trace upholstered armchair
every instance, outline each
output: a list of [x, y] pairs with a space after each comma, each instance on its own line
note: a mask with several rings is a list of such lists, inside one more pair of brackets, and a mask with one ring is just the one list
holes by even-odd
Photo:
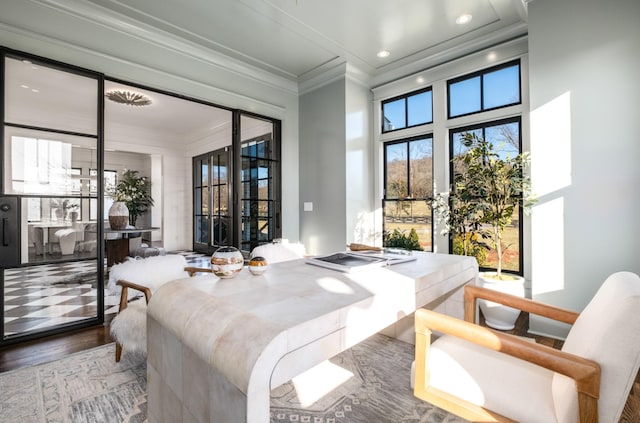
[[[465, 322], [422, 308], [415, 314], [416, 352], [414, 393], [418, 397], [470, 421], [483, 422], [571, 423], [576, 422], [617, 423], [621, 414], [640, 365], [640, 277], [627, 271], [610, 275], [581, 314], [473, 286], [465, 287]], [[562, 348], [558, 350], [474, 324], [478, 297], [573, 325]], [[445, 334], [430, 345], [432, 331]]]
[[143, 259], [131, 260], [112, 266], [110, 270], [108, 287], [111, 292], [120, 293], [120, 299], [119, 312], [112, 322], [110, 330], [112, 336], [116, 342], [116, 362], [120, 361], [123, 349], [131, 353], [146, 354], [146, 313], [147, 305], [154, 291], [167, 282], [192, 276], [197, 272], [204, 272], [208, 269], [199, 269], [188, 267], [184, 256], [175, 254], [170, 254], [163, 256], [156, 256]]

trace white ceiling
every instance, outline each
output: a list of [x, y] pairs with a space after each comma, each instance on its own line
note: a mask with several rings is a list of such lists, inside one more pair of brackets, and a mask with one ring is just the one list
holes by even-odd
[[[196, 43], [204, 47], [297, 81], [317, 74], [345, 61], [372, 77], [415, 62], [448, 59], [446, 52], [477, 50], [519, 35], [526, 33], [526, 5], [523, 0], [182, 0], [178, 1], [138, 0], [87, 0], [90, 2]], [[462, 25], [455, 24], [456, 17], [465, 13], [473, 16], [469, 23]], [[375, 54], [382, 49], [390, 51], [388, 58], [380, 58]]]
[[[182, 38], [230, 58], [299, 83], [303, 83], [346, 62], [377, 83], [424, 69], [491, 46], [526, 33], [526, 0], [179, 0], [85, 0], [107, 13], [124, 15], [128, 23], [139, 21], [141, 27], [152, 26], [158, 31]], [[147, 95], [154, 101], [151, 107], [134, 107], [105, 101], [105, 146], [115, 143], [117, 149], [124, 149], [134, 140], [153, 139], [155, 143], [169, 146], [178, 142], [195, 142], [203, 134], [209, 134], [230, 123], [229, 111], [107, 81], [104, 89], [127, 89]], [[462, 14], [472, 14], [472, 20], [464, 25], [455, 24], [455, 18]], [[32, 76], [16, 67], [16, 80], [24, 80]], [[383, 49], [391, 52], [387, 58], [377, 58], [377, 52]], [[41, 105], [48, 91], [42, 89], [38, 101]], [[41, 81], [52, 76], [32, 75]], [[15, 97], [22, 97], [24, 92], [16, 88]], [[62, 85], [59, 90], [53, 89], [49, 92], [65, 92]], [[34, 80], [20, 83], [34, 86]], [[56, 102], [63, 96], [56, 94]]]

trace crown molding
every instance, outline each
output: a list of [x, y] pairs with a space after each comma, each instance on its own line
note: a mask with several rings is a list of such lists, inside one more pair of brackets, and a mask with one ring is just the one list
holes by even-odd
[[[457, 40], [450, 40], [442, 45], [438, 46], [438, 51], [424, 51], [402, 59], [403, 65], [391, 68], [394, 64], [385, 65], [385, 68], [381, 68], [379, 73], [372, 77], [372, 86], [377, 87], [416, 73], [441, 65], [474, 53], [509, 41], [526, 35], [528, 31], [528, 26], [526, 22], [519, 22], [512, 25], [480, 37], [471, 38], [465, 41]], [[389, 70], [385, 71], [386, 66]]]
[[239, 75], [264, 85], [286, 91], [294, 94], [298, 93], [298, 85], [294, 77], [288, 78], [264, 70], [245, 62], [179, 37], [157, 28], [104, 8], [84, 1], [76, 0], [31, 0], [32, 2], [68, 15], [142, 41], [180, 54], [230, 73]]

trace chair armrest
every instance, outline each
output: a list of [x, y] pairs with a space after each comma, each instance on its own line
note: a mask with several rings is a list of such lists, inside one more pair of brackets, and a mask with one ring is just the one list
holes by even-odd
[[464, 319], [468, 322], [475, 323], [476, 309], [477, 298], [484, 299], [524, 311], [545, 317], [568, 324], [574, 324], [580, 313], [569, 310], [538, 302], [525, 298], [515, 296], [508, 294], [477, 286], [467, 285], [464, 290], [464, 294], [465, 314]]
[[[418, 339], [416, 345], [416, 360], [425, 360], [429, 343], [424, 344], [426, 337], [430, 337], [432, 330], [448, 334], [490, 349], [501, 352], [532, 363], [569, 377], [575, 380], [577, 391], [596, 399], [599, 397], [600, 383], [600, 366], [596, 362], [543, 345], [532, 343], [510, 334], [500, 333], [484, 327], [425, 309], [418, 309], [415, 314], [415, 326], [416, 336], [420, 335], [424, 351], [420, 352], [418, 346]], [[419, 351], [422, 356], [418, 357]]]
[[141, 285], [125, 280], [118, 280], [115, 284], [122, 286], [122, 289], [120, 299], [119, 311], [123, 310], [127, 307], [128, 301], [128, 289], [130, 288], [142, 292], [145, 296], [145, 300], [147, 305], [151, 297], [151, 291], [148, 287]]
[[197, 273], [213, 273], [213, 270], [210, 268], [189, 267], [188, 267], [184, 267], [186, 268], [184, 270], [188, 273], [190, 277], [194, 276]]

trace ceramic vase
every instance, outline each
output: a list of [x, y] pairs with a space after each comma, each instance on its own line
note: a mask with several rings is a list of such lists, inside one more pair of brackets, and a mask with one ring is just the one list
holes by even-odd
[[249, 264], [249, 270], [251, 274], [257, 276], [261, 275], [268, 270], [268, 264], [267, 260], [263, 257], [259, 256], [255, 256], [250, 259]]
[[[487, 326], [500, 330], [511, 330], [515, 328], [515, 323], [521, 312], [520, 310], [485, 300], [479, 299], [478, 302], [485, 319]], [[499, 280], [484, 276], [480, 274], [478, 280], [478, 285], [485, 288], [521, 297], [524, 297], [524, 278], [514, 275], [514, 280]]]
[[244, 258], [241, 252], [236, 247], [225, 246], [217, 249], [211, 257], [211, 267], [214, 274], [221, 278], [233, 278], [243, 269], [244, 263]]
[[125, 203], [120, 201], [115, 201], [109, 209], [108, 218], [111, 229], [121, 230], [126, 228], [129, 222], [129, 211]]

